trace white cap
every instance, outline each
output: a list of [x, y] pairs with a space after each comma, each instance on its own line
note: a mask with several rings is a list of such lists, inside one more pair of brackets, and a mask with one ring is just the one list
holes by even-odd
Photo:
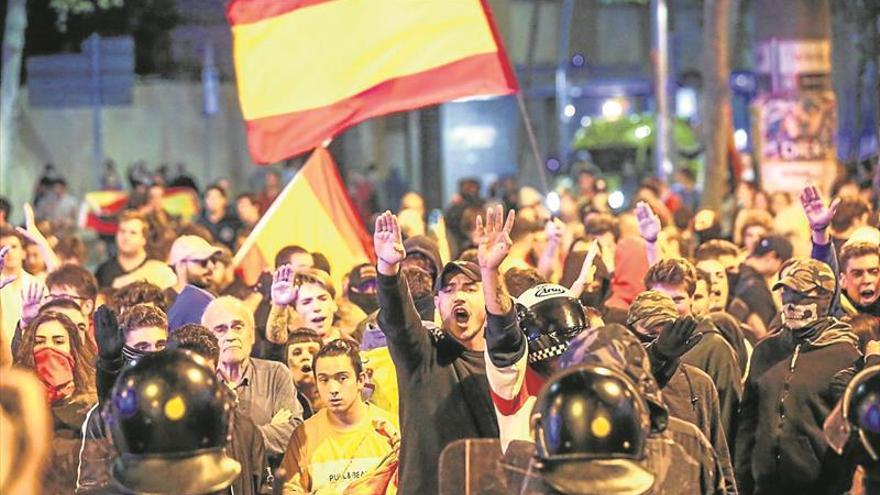
[[217, 248], [201, 237], [193, 235], [185, 235], [176, 239], [171, 248], [168, 260], [168, 263], [173, 266], [182, 261], [200, 261], [208, 259], [217, 254], [221, 253], [221, 249]]

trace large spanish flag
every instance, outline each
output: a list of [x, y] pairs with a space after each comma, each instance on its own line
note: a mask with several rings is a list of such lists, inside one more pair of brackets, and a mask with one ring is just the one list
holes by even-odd
[[470, 96], [508, 94], [517, 91], [517, 83], [505, 55], [485, 0], [231, 0], [226, 14], [232, 27], [234, 59], [240, 103], [246, 123], [249, 147], [256, 163], [274, 163], [314, 148], [346, 128], [372, 117]]
[[325, 255], [331, 265], [331, 277], [339, 290], [341, 280], [356, 265], [373, 261], [372, 239], [365, 229], [348, 197], [336, 166], [329, 152], [320, 146], [293, 179], [282, 191], [256, 225], [236, 254], [233, 265], [252, 270], [255, 264], [260, 269], [273, 268], [274, 256], [286, 245], [298, 245], [311, 252], [318, 251]]

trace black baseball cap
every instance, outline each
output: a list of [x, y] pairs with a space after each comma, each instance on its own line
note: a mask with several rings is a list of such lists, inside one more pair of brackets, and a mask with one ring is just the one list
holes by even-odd
[[449, 281], [454, 275], [463, 274], [470, 280], [474, 282], [482, 282], [479, 266], [475, 263], [462, 260], [456, 260], [447, 263], [443, 268], [439, 276], [435, 285], [435, 293], [439, 292]]
[[779, 258], [784, 262], [790, 259], [793, 254], [793, 247], [791, 242], [786, 237], [779, 235], [773, 234], [762, 237], [759, 241], [750, 257], [760, 257], [772, 252], [776, 253]]

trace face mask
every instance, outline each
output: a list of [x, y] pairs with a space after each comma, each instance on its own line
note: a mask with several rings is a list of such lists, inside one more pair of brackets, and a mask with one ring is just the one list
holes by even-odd
[[127, 345], [123, 345], [122, 352], [123, 358], [126, 364], [141, 358], [149, 353], [133, 348]]
[[37, 373], [47, 390], [48, 396], [50, 403], [54, 403], [66, 397], [73, 392], [74, 385], [73, 378], [74, 359], [71, 355], [53, 348], [44, 348], [34, 352], [35, 367]]
[[363, 310], [368, 315], [379, 309], [377, 295], [373, 294], [357, 293], [349, 290], [349, 300]]
[[808, 326], [812, 323], [828, 314], [830, 307], [830, 300], [826, 298], [805, 295], [786, 288], [783, 291], [783, 300], [782, 319], [785, 326], [790, 329], [795, 330], [802, 329]]

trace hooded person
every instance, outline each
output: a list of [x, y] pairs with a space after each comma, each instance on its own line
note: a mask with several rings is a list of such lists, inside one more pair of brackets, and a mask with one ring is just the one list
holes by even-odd
[[860, 361], [858, 340], [847, 325], [830, 316], [835, 288], [835, 278], [830, 266], [816, 260], [799, 258], [782, 267], [780, 280], [773, 286], [774, 290], [782, 290], [782, 330], [764, 339], [755, 347], [740, 412], [735, 458], [741, 493], [750, 494], [791, 493], [842, 493], [849, 488], [852, 478], [852, 467], [840, 456], [828, 447], [823, 436], [822, 425], [839, 398], [832, 385], [835, 375]]
[[680, 317], [674, 301], [667, 295], [658, 291], [650, 290], [636, 296], [627, 314], [627, 326], [646, 347], [654, 373], [661, 385], [671, 415], [695, 425], [710, 440], [722, 469], [724, 486], [727, 493], [736, 493], [736, 486], [729, 448], [721, 419], [720, 402], [714, 383], [706, 373], [695, 367], [682, 362], [681, 358], [701, 340], [702, 334], [697, 331], [697, 322], [690, 316]]
[[440, 252], [437, 242], [431, 238], [424, 235], [416, 235], [406, 239], [403, 243], [404, 249], [406, 256], [402, 264], [404, 268], [415, 265], [429, 272], [432, 278], [432, 283], [436, 281], [444, 265], [441, 259]]
[[350, 272], [347, 286], [346, 295], [349, 300], [361, 309], [364, 313], [368, 315], [378, 310], [378, 299], [376, 294], [377, 286], [377, 276], [375, 267], [371, 264], [366, 263], [357, 266]]
[[626, 316], [621, 313], [626, 311], [637, 295], [645, 291], [644, 278], [649, 268], [644, 240], [637, 238], [624, 238], [617, 245], [614, 256], [615, 268], [611, 281], [611, 294], [605, 302], [606, 321], [622, 323]]

